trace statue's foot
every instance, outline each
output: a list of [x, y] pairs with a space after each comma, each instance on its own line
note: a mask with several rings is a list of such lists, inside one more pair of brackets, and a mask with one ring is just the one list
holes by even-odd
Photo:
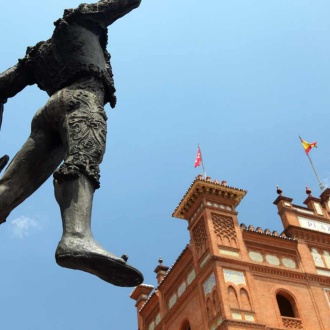
[[4, 221], [5, 223], [8, 216], [9, 216], [10, 212], [8, 212], [2, 213], [0, 210], [0, 224], [4, 223]]
[[0, 216], [0, 224], [5, 223], [3, 222], [7, 222], [6, 221], [7, 216], [2, 216], [4, 217]]
[[137, 286], [143, 282], [143, 275], [136, 269], [126, 263], [127, 257], [124, 255], [120, 258], [108, 252], [104, 249], [92, 238], [87, 238], [69, 237], [67, 238], [62, 238], [56, 250], [55, 256], [57, 264], [63, 267], [87, 272], [97, 276], [103, 280], [117, 286], [128, 287]]

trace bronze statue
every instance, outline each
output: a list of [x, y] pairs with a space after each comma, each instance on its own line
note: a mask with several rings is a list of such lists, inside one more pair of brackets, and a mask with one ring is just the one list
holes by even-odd
[[106, 251], [94, 240], [91, 230], [91, 214], [94, 191], [99, 187], [99, 167], [105, 151], [107, 117], [103, 106], [109, 102], [112, 108], [116, 105], [115, 90], [109, 54], [106, 49], [107, 43], [107, 27], [115, 21], [140, 5], [141, 0], [102, 0], [94, 4], [81, 4], [78, 8], [65, 10], [63, 17], [54, 23], [55, 27], [52, 37], [48, 40], [37, 43], [34, 47], [28, 47], [24, 58], [19, 60], [17, 64], [0, 75], [0, 111], [8, 98], [14, 96], [28, 85], [37, 84], [40, 89], [46, 91], [50, 97], [46, 105], [37, 112], [32, 120], [31, 133], [28, 139], [11, 162], [0, 180], [0, 223], [4, 223], [11, 211], [39, 188], [53, 173], [56, 199], [60, 207], [63, 225], [63, 234], [56, 251], [56, 261], [60, 266], [89, 272], [112, 284], [120, 286], [136, 286], [144, 280], [142, 274], [127, 263], [127, 256], [118, 257]]

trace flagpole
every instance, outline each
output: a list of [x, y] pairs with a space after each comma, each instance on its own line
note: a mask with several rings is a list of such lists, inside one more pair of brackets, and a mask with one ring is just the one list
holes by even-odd
[[315, 168], [313, 163], [308, 153], [306, 153], [307, 156], [309, 160], [315, 174], [318, 182], [319, 184], [319, 186], [322, 192], [325, 190], [325, 187], [320, 180]]
[[203, 157], [201, 151], [200, 145], [198, 143], [198, 147], [200, 151], [201, 157], [201, 161], [204, 177], [205, 180], [206, 178], [206, 174], [203, 161]]

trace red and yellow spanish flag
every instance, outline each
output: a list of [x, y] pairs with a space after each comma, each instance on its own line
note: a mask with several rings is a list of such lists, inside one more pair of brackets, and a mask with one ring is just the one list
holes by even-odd
[[307, 155], [314, 146], [316, 148], [317, 146], [317, 142], [310, 143], [304, 140], [299, 136], [300, 139], [303, 147], [305, 151], [305, 152]]

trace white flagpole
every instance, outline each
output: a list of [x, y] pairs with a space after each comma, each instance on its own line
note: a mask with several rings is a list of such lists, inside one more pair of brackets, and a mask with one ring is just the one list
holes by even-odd
[[198, 143], [198, 148], [200, 152], [201, 159], [202, 169], [203, 169], [204, 179], [206, 179], [206, 172], [205, 171], [203, 159], [200, 146]]
[[309, 160], [315, 174], [318, 182], [319, 184], [319, 186], [322, 192], [325, 190], [325, 187], [320, 180], [315, 168], [313, 163], [309, 155], [310, 154], [306, 154]]

